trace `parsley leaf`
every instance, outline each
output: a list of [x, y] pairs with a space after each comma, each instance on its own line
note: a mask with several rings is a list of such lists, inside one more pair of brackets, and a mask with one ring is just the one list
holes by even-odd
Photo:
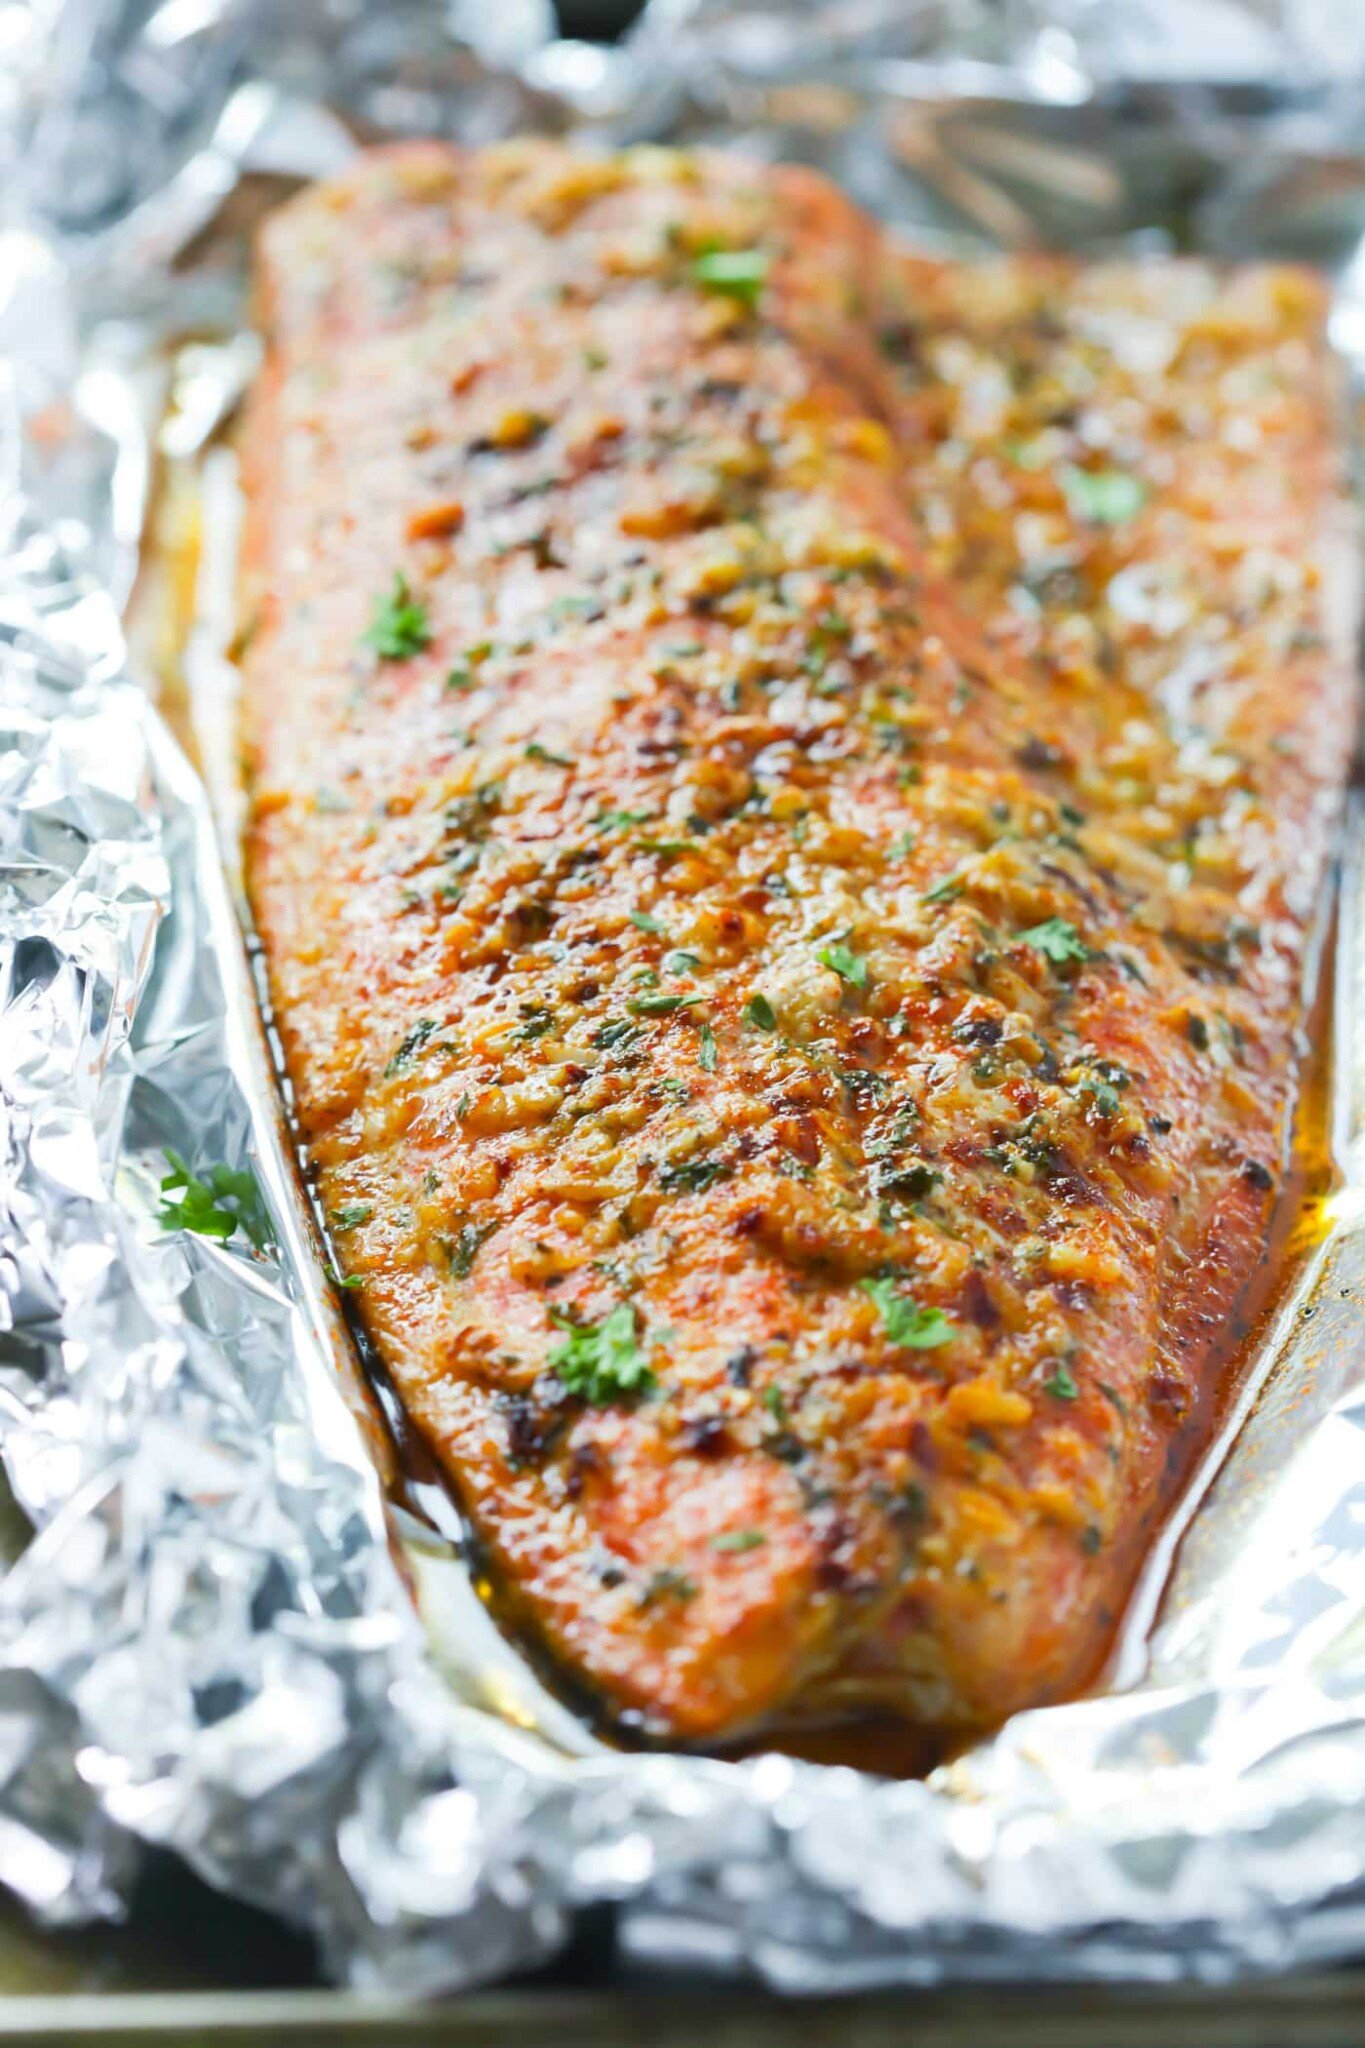
[[389, 1078], [408, 1070], [412, 1065], [417, 1054], [428, 1042], [439, 1028], [436, 1019], [424, 1016], [406, 1034], [385, 1066], [384, 1075]]
[[920, 1349], [937, 1348], [953, 1340], [957, 1333], [953, 1324], [939, 1308], [921, 1307], [899, 1291], [893, 1278], [866, 1278], [858, 1284], [860, 1289], [871, 1297], [880, 1313], [886, 1333], [892, 1343], [905, 1348]]
[[731, 1177], [732, 1168], [722, 1161], [703, 1157], [665, 1165], [660, 1171], [658, 1184], [663, 1191], [672, 1193], [687, 1192], [702, 1192]]
[[776, 1016], [770, 1000], [760, 992], [751, 996], [744, 1007], [744, 1016], [746, 1020], [765, 1032], [770, 1032], [776, 1029]]
[[717, 1063], [717, 1045], [713, 1030], [709, 1024], [702, 1022], [699, 1031], [699, 1064], [704, 1072], [712, 1073], [716, 1071]]
[[867, 988], [869, 972], [866, 961], [854, 953], [844, 943], [834, 942], [820, 948], [816, 956], [820, 964], [837, 975], [842, 981], [860, 989]]
[[551, 1310], [551, 1319], [567, 1335], [548, 1355], [547, 1362], [567, 1391], [597, 1406], [606, 1405], [623, 1396], [644, 1393], [654, 1382], [654, 1376], [636, 1340], [636, 1313], [630, 1302], [619, 1302], [598, 1325], [582, 1324], [563, 1311]]
[[660, 920], [649, 913], [634, 908], [629, 914], [629, 920], [635, 927], [643, 932], [654, 935], [661, 935], [665, 933], [665, 927]]
[[1059, 479], [1070, 511], [1074, 517], [1092, 524], [1111, 526], [1125, 523], [1139, 512], [1147, 498], [1147, 487], [1141, 478], [1120, 470], [1085, 471], [1068, 464], [1059, 472]]
[[601, 810], [592, 821], [593, 828], [599, 832], [634, 826], [651, 820], [656, 814], [652, 811], [623, 809]]
[[718, 1552], [741, 1553], [751, 1551], [766, 1544], [767, 1537], [764, 1531], [749, 1528], [722, 1532], [711, 1540], [710, 1548]]
[[413, 598], [406, 577], [399, 571], [395, 575], [391, 593], [375, 600], [370, 625], [363, 636], [363, 641], [375, 651], [381, 660], [396, 661], [409, 658], [428, 646], [431, 637], [426, 606]]
[[497, 1226], [491, 1223], [483, 1225], [465, 1224], [456, 1237], [445, 1246], [450, 1273], [457, 1278], [467, 1277], [483, 1244], [493, 1233]]
[[1079, 1389], [1077, 1383], [1064, 1362], [1059, 1361], [1052, 1375], [1044, 1384], [1044, 1390], [1054, 1397], [1072, 1402], [1079, 1397]]
[[235, 1170], [221, 1163], [210, 1166], [203, 1177], [194, 1175], [183, 1158], [168, 1147], [163, 1153], [170, 1170], [161, 1180], [158, 1221], [164, 1230], [182, 1230], [227, 1243], [240, 1227], [258, 1250], [270, 1242], [271, 1228], [254, 1175], [248, 1170]]
[[373, 1204], [364, 1201], [345, 1204], [337, 1210], [331, 1220], [333, 1227], [339, 1230], [347, 1230], [354, 1229], [370, 1219], [373, 1214]]
[[667, 1016], [679, 1010], [695, 1006], [703, 1000], [701, 996], [687, 996], [660, 994], [632, 998], [627, 1004], [627, 1010], [634, 1016]]
[[1042, 954], [1056, 966], [1072, 962], [1086, 962], [1090, 957], [1090, 949], [1080, 937], [1074, 924], [1061, 918], [1052, 918], [1017, 934], [1018, 940]]
[[750, 310], [756, 308], [769, 268], [769, 257], [759, 249], [739, 250], [711, 249], [697, 255], [689, 266], [691, 279], [710, 293], [731, 298]]

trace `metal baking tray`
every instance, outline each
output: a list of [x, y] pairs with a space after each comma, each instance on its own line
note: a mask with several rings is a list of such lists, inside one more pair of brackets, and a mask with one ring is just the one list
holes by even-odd
[[[36, 1933], [14, 1910], [0, 1909], [0, 2042], [446, 2042], [689, 2043], [711, 2033], [722, 2047], [841, 2040], [854, 2044], [1099, 2042], [1118, 2048], [1129, 2042], [1365, 2043], [1365, 1970], [1264, 1981], [1249, 1989], [1156, 1989], [1120, 1983], [1098, 1989], [916, 1991], [848, 1999], [786, 2002], [705, 1979], [634, 1979], [617, 1956], [610, 1908], [583, 1914], [570, 1948], [552, 1969], [510, 1991], [472, 1994], [426, 2009], [322, 1989], [310, 1945], [265, 1916], [225, 1901], [167, 1857], [151, 1857], [124, 1926], [63, 1934]], [[0, 1551], [20, 1547], [24, 1526], [12, 1510], [0, 1517]]]

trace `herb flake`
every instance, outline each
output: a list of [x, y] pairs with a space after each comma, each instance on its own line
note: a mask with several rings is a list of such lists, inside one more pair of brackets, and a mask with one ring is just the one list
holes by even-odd
[[865, 989], [868, 983], [869, 973], [867, 962], [842, 942], [833, 942], [820, 948], [816, 956], [820, 964], [833, 973], [843, 982], [859, 989]]
[[711, 249], [696, 255], [690, 266], [690, 275], [693, 282], [712, 294], [730, 298], [751, 311], [757, 306], [769, 269], [769, 257], [760, 249], [739, 250]]
[[890, 1341], [900, 1347], [922, 1350], [935, 1349], [953, 1340], [958, 1332], [943, 1311], [935, 1307], [922, 1307], [900, 1292], [893, 1278], [865, 1278], [858, 1287], [873, 1300], [881, 1316], [885, 1332]]
[[1087, 961], [1091, 956], [1090, 949], [1081, 938], [1074, 924], [1064, 919], [1054, 917], [1017, 934], [1018, 941], [1040, 953], [1055, 965]]
[[240, 1228], [258, 1250], [270, 1241], [270, 1227], [254, 1174], [248, 1169], [233, 1169], [222, 1163], [209, 1166], [202, 1176], [193, 1173], [181, 1155], [167, 1147], [163, 1154], [170, 1170], [161, 1178], [158, 1221], [164, 1230], [186, 1231], [226, 1244]]
[[597, 1325], [580, 1323], [565, 1311], [551, 1310], [551, 1321], [567, 1334], [550, 1352], [546, 1361], [567, 1391], [598, 1407], [622, 1398], [641, 1394], [654, 1384], [654, 1375], [636, 1339], [636, 1311], [630, 1302], [621, 1301]]
[[399, 661], [408, 659], [420, 652], [429, 644], [431, 636], [427, 608], [413, 596], [406, 578], [399, 570], [395, 574], [391, 592], [375, 600], [370, 624], [363, 636], [364, 643], [373, 649], [381, 661]]

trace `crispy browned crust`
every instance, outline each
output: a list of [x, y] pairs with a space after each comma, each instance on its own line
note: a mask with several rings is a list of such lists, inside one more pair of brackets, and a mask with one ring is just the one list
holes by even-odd
[[[1094, 1666], [1195, 1415], [1206, 1427], [1227, 1359], [1220, 1332], [1265, 1244], [1295, 1091], [1303, 961], [1348, 750], [1352, 689], [1332, 394], [1318, 288], [1296, 272], [1001, 264], [976, 272], [906, 260], [818, 177], [648, 151], [598, 163], [537, 143], [466, 157], [434, 145], [385, 152], [287, 206], [268, 228], [259, 265], [268, 349], [246, 447], [255, 620], [245, 672], [253, 800], [247, 867], [298, 1113], [366, 1323], [407, 1406], [479, 1528], [516, 1612], [618, 1717], [695, 1741], [874, 1704], [931, 1727], [985, 1722], [1079, 1684]], [[363, 636], [400, 570], [414, 607], [379, 650]]]

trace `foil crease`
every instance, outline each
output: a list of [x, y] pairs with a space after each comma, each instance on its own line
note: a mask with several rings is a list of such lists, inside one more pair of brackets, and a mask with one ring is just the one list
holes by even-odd
[[[233, 294], [168, 266], [252, 163], [323, 170], [358, 131], [435, 128], [476, 138], [535, 121], [599, 136], [703, 133], [821, 160], [891, 215], [1025, 240], [1039, 217], [941, 127], [963, 105], [999, 140], [1038, 112], [1108, 108], [1119, 150], [1087, 233], [1126, 233], [1125, 96], [1198, 126], [1209, 221], [1247, 232], [1245, 134], [1333, 169], [1333, 200], [1358, 177], [1365, 45], [1353, 3], [1182, 6], [1182, 75], [1173, 82], [1161, 7], [840, 4], [814, 8], [658, 0], [619, 53], [553, 41], [547, 8], [350, 4], [150, 6], [20, 0], [0, 26], [0, 836], [0, 1452], [35, 1536], [0, 1585], [0, 1879], [53, 1924], [119, 1912], [142, 1843], [170, 1845], [212, 1881], [313, 1931], [335, 1976], [414, 1995], [502, 1975], [552, 1955], [581, 1906], [612, 1901], [633, 1960], [753, 1973], [793, 1991], [994, 1978], [1216, 1977], [1343, 1958], [1365, 1947], [1365, 957], [1365, 832], [1350, 831], [1337, 939], [1336, 1149], [1343, 1175], [1323, 1240], [1280, 1317], [1168, 1575], [1159, 1559], [1138, 1599], [1120, 1690], [1025, 1716], [925, 1782], [896, 1783], [771, 1755], [740, 1764], [607, 1750], [550, 1699], [486, 1620], [457, 1543], [387, 1505], [344, 1374], [318, 1246], [286, 1152], [232, 897], [205, 792], [133, 671], [119, 625], [142, 537], [159, 383], [151, 341]], [[249, 1177], [255, 1228], [224, 1244], [161, 1227], [166, 1153]], [[250, 357], [228, 350], [216, 404], [212, 350], [195, 363], [202, 433], [230, 406]], [[1099, 157], [1093, 131], [1064, 126], [1022, 162], [1051, 170]], [[1365, 265], [1344, 270], [1335, 331], [1347, 352], [1365, 333]], [[1204, 22], [1204, 71], [1191, 73], [1189, 25]]]

